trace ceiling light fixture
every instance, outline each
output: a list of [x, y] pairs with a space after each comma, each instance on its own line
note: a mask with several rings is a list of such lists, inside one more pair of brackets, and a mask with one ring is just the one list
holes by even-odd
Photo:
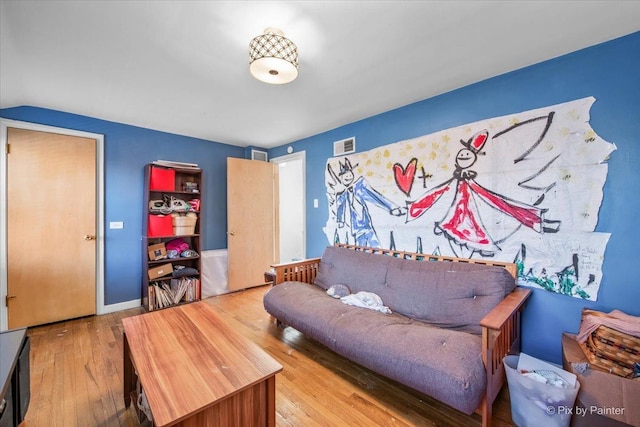
[[284, 84], [295, 80], [298, 75], [298, 53], [296, 45], [290, 40], [286, 38], [281, 30], [274, 28], [267, 28], [263, 34], [252, 39], [249, 45], [250, 69], [251, 74], [257, 79], [266, 83], [273, 84]]

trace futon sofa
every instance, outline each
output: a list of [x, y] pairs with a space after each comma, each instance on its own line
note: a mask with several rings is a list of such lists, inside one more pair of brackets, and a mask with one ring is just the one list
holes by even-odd
[[[282, 325], [292, 327], [348, 359], [432, 397], [464, 413], [481, 412], [484, 426], [490, 425], [492, 404], [504, 381], [503, 356], [520, 350], [520, 314], [530, 290], [515, 287], [515, 264], [469, 260], [338, 244], [327, 248], [319, 258], [274, 266], [275, 285], [266, 292], [263, 301], [265, 309]], [[346, 304], [326, 294], [337, 287], [354, 295], [362, 291], [375, 293], [390, 310], [390, 314]]]

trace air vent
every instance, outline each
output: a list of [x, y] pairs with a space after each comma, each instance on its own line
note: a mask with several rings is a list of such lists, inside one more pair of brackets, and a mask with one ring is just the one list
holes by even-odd
[[356, 152], [355, 137], [351, 137], [349, 138], [334, 142], [334, 156], [344, 155]]
[[268, 161], [268, 153], [265, 151], [251, 149], [251, 159], [253, 160], [264, 161]]

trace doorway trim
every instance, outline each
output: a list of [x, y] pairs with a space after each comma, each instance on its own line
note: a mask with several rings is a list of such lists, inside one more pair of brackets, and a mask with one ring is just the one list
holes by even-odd
[[95, 303], [97, 315], [105, 314], [104, 295], [104, 135], [15, 120], [0, 118], [0, 186], [3, 195], [0, 199], [0, 246], [3, 250], [0, 256], [0, 332], [8, 329], [8, 312], [6, 304], [8, 274], [7, 255], [7, 141], [8, 128], [15, 128], [89, 138], [96, 140], [96, 229], [96, 299]]
[[[276, 164], [283, 163], [294, 160], [302, 160], [302, 186], [304, 190], [302, 193], [302, 206], [303, 228], [302, 243], [304, 250], [304, 254], [306, 257], [307, 249], [307, 238], [306, 240], [307, 232], [307, 219], [306, 190], [306, 151], [295, 152], [294, 153], [272, 158], [269, 161]], [[282, 244], [282, 239], [280, 239], [280, 244]]]

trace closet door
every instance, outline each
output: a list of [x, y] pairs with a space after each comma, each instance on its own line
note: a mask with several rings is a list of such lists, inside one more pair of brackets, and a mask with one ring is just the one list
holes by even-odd
[[96, 143], [95, 139], [8, 127], [7, 141], [10, 147], [7, 157], [7, 297], [9, 329], [53, 322], [96, 313]]

